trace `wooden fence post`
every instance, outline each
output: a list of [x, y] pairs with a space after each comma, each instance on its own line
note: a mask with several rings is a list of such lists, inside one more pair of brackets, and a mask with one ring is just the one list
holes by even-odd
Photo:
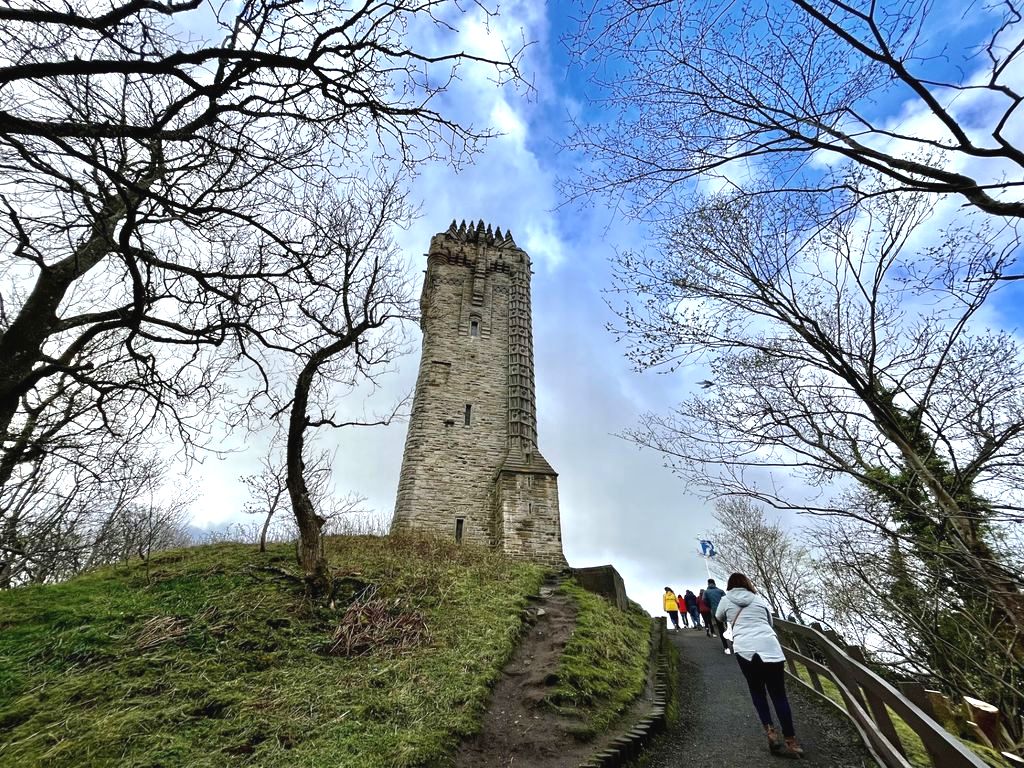
[[897, 688], [913, 703], [933, 719], [936, 719], [927, 692], [922, 684], [916, 681], [905, 681], [897, 684]]
[[928, 697], [930, 708], [933, 713], [933, 718], [948, 730], [956, 732], [956, 719], [953, 713], [952, 704], [947, 696], [945, 696], [942, 692], [933, 690], [926, 690], [925, 692]]
[[[887, 708], [885, 702], [880, 698], [869, 688], [862, 688], [873, 718], [880, 731], [885, 737], [902, 755], [906, 756], [906, 752], [893, 724]], [[862, 664], [867, 664], [862, 646], [847, 646], [846, 650], [849, 656]]]
[[[824, 690], [817, 672], [809, 666], [805, 665], [805, 668], [814, 690], [824, 696]], [[808, 652], [809, 650], [800, 639], [795, 636], [789, 639], [793, 644], [795, 649], [801, 654], [810, 658], [812, 654]]]

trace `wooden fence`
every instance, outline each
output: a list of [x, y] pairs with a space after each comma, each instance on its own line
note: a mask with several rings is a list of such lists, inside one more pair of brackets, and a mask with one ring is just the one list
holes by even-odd
[[835, 686], [844, 703], [846, 712], [881, 765], [891, 768], [912, 768], [890, 713], [897, 714], [918, 737], [936, 768], [986, 768], [985, 762], [905, 695], [865, 666], [860, 647], [844, 645], [835, 633], [775, 618], [775, 626], [786, 653], [789, 673], [806, 685], [805, 680], [798, 675], [797, 662], [805, 668], [813, 691], [830, 700], [822, 684], [823, 678]]

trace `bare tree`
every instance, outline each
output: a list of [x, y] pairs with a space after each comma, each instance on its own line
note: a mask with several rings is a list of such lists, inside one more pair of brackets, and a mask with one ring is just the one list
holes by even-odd
[[[852, 164], [885, 176], [885, 189], [954, 194], [986, 213], [1013, 218], [1024, 216], [1021, 192], [1024, 155], [1015, 126], [1022, 97], [1015, 71], [1022, 53], [1019, 6], [1007, 0], [953, 7], [924, 0], [889, 2], [870, 0], [792, 0], [758, 3], [723, 3], [712, 0], [603, 1], [581, 4], [580, 26], [567, 41], [577, 63], [590, 73], [599, 120], [579, 126], [571, 145], [598, 161], [590, 175], [573, 185], [574, 192], [633, 192], [641, 207], [673, 207], [677, 195], [690, 192], [688, 181], [713, 176], [747, 191], [848, 189], [862, 195], [851, 175], [834, 176], [822, 166]], [[978, 27], [952, 39], [948, 33], [950, 11], [967, 14]], [[899, 117], [891, 117], [879, 104], [899, 105]]]
[[[285, 466], [272, 455], [261, 459], [261, 472], [242, 477], [242, 482], [249, 490], [250, 498], [243, 507], [244, 513], [263, 515], [263, 521], [251, 537], [246, 535], [244, 527], [239, 526], [234, 529], [235, 537], [247, 541], [251, 538], [259, 547], [259, 552], [265, 552], [267, 541], [292, 541], [298, 538], [299, 532], [293, 517], [283, 520], [277, 515], [288, 498]], [[324, 521], [323, 534], [346, 533], [359, 527], [350, 523], [353, 518], [368, 514], [365, 508], [366, 498], [356, 493], [336, 494], [332, 485], [332, 466], [337, 457], [324, 450], [305, 467], [305, 477], [312, 504]]]
[[886, 499], [900, 512], [905, 532], [935, 541], [934, 556], [992, 598], [991, 627], [1018, 661], [1024, 659], [1024, 582], [995, 544], [1001, 527], [1024, 520], [1019, 492], [1024, 473], [1024, 397], [1018, 385], [1024, 366], [1024, 355], [1012, 335], [988, 331], [977, 317], [1009, 255], [969, 225], [925, 234], [929, 205], [926, 194], [872, 197], [851, 213], [823, 216], [811, 237], [806, 224], [818, 210], [815, 201], [794, 195], [781, 208], [763, 198], [712, 198], [697, 203], [665, 231], [664, 251], [653, 255], [624, 255], [619, 262], [619, 287], [626, 298], [621, 308], [625, 334], [634, 340], [634, 359], [641, 367], [703, 360], [711, 371], [704, 395], [694, 395], [669, 414], [648, 414], [631, 437], [666, 454], [679, 474], [712, 493], [745, 495], [782, 508], [843, 515], [856, 514], [827, 497], [838, 481], [855, 481]]
[[[302, 283], [302, 244], [290, 239], [308, 184], [318, 185], [369, 155], [384, 153], [409, 165], [434, 156], [458, 162], [470, 156], [490, 133], [459, 125], [434, 107], [463, 66], [492, 68], [498, 81], [518, 80], [516, 52], [486, 60], [459, 50], [455, 26], [464, 12], [455, 1], [272, 3], [254, 0], [228, 5], [127, 0], [102, 9], [85, 2], [0, 7], [0, 273], [5, 277], [0, 298], [0, 488], [13, 481], [17, 470], [59, 435], [86, 436], [98, 424], [122, 439], [156, 428], [191, 445], [239, 368], [258, 369], [264, 330], [276, 318], [301, 313], [301, 306], [285, 307], [278, 283]], [[288, 293], [290, 302], [313, 301], [316, 284]], [[419, 50], [412, 39], [415, 31], [432, 41]]]
[[150, 577], [150, 561], [152, 553], [189, 546], [194, 542], [187, 530], [189, 509], [194, 499], [180, 496], [168, 501], [160, 501], [153, 495], [152, 488], [149, 495], [135, 500], [130, 504], [114, 511], [105, 527], [107, 534], [104, 538], [98, 539], [96, 549], [102, 546], [104, 551], [91, 559], [93, 564], [118, 561], [126, 562], [137, 556], [144, 564], [147, 581]]
[[782, 617], [792, 616], [802, 622], [806, 619], [823, 620], [821, 584], [809, 550], [777, 520], [769, 522], [762, 506], [745, 497], [732, 497], [716, 501], [714, 517], [720, 527], [710, 535], [716, 544], [716, 558], [722, 566], [730, 570], [742, 572], [749, 576], [766, 598], [775, 612]]
[[266, 552], [266, 545], [272, 520], [284, 501], [286, 489], [284, 468], [273, 461], [268, 455], [261, 459], [261, 472], [241, 477], [242, 482], [248, 489], [250, 497], [242, 510], [247, 513], [265, 515], [258, 537], [259, 552]]
[[287, 297], [286, 306], [295, 308], [293, 314], [272, 317], [273, 323], [261, 332], [262, 343], [269, 349], [285, 352], [295, 363], [286, 401], [276, 412], [286, 417], [285, 462], [286, 486], [299, 531], [298, 558], [311, 597], [321, 597], [329, 592], [330, 581], [323, 549], [323, 533], [327, 520], [324, 508], [316, 509], [325, 496], [314, 492], [324, 479], [308, 461], [307, 432], [324, 427], [338, 428], [389, 424], [404, 401], [397, 403], [389, 413], [378, 418], [340, 418], [335, 400], [358, 386], [371, 385], [407, 347], [402, 321], [416, 317], [410, 272], [393, 239], [394, 229], [407, 223], [411, 214], [398, 178], [378, 182], [351, 181], [344, 189], [326, 188], [313, 192], [304, 207], [305, 216], [294, 223], [293, 237], [300, 247], [291, 249], [296, 279], [278, 281], [274, 289]]

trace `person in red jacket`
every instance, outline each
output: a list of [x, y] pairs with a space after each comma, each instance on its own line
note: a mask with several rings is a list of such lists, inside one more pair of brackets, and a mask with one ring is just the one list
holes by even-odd
[[676, 599], [679, 613], [681, 618], [682, 625], [685, 629], [689, 627], [687, 608], [683, 594], [679, 594]]
[[697, 599], [697, 606], [699, 613], [703, 620], [707, 637], [714, 637], [713, 622], [713, 618], [710, 606], [705, 598], [705, 590], [701, 589], [698, 594]]

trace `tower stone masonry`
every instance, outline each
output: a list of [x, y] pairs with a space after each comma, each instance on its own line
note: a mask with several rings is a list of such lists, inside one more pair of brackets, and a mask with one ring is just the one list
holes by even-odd
[[519, 557], [564, 568], [556, 473], [538, 450], [534, 379], [529, 256], [501, 228], [453, 222], [449, 229], [432, 237], [421, 299], [422, 354], [405, 447], [392, 529], [424, 531], [461, 541], [477, 542]]

